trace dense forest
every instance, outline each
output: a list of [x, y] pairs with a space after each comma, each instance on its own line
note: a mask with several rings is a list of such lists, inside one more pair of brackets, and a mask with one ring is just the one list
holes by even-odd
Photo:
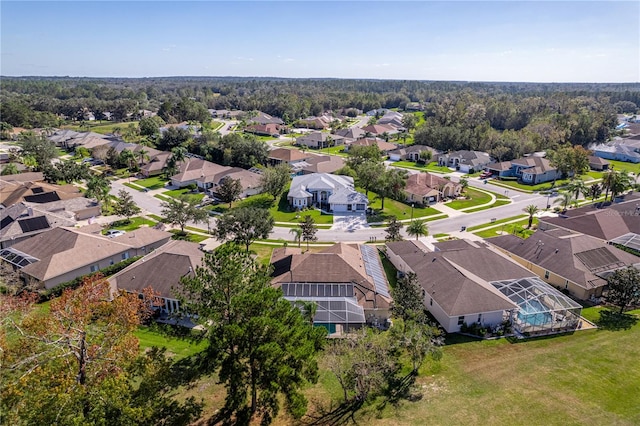
[[145, 109], [156, 111], [167, 122], [189, 120], [202, 122], [208, 115], [206, 109], [259, 110], [281, 118], [287, 123], [326, 111], [336, 111], [352, 108], [366, 111], [378, 108], [405, 108], [408, 103], [417, 102], [425, 106], [425, 120], [416, 123], [415, 141], [443, 149], [476, 149], [488, 151], [498, 159], [509, 159], [531, 151], [553, 148], [566, 143], [585, 146], [606, 141], [614, 134], [617, 113], [636, 113], [640, 104], [640, 84], [576, 84], [440, 82], [389, 80], [313, 79], [242, 78], [234, 77], [187, 77], [124, 79], [3, 77], [0, 95], [0, 120], [15, 127], [53, 127], [61, 124], [63, 116], [71, 120], [82, 120], [85, 113], [90, 110], [99, 120], [109, 111], [113, 120], [120, 121], [138, 118], [138, 111]]

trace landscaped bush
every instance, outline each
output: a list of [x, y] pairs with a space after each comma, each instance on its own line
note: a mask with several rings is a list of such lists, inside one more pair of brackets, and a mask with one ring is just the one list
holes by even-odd
[[486, 326], [476, 322], [471, 324], [462, 323], [460, 332], [463, 333], [478, 336], [483, 338], [494, 337], [498, 336], [499, 337], [503, 336], [512, 332], [512, 325], [510, 321], [507, 320], [494, 327]]

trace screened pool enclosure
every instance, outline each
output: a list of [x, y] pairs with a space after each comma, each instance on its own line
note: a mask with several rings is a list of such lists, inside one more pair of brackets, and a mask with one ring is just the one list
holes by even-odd
[[520, 307], [512, 316], [513, 329], [517, 332], [523, 334], [543, 334], [547, 332], [557, 332], [568, 331], [576, 329], [580, 322], [581, 305], [577, 303], [537, 277], [529, 277], [516, 280], [496, 281], [490, 283], [498, 290]]

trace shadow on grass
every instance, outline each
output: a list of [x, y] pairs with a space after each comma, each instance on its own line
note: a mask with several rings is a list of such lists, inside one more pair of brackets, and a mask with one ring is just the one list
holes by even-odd
[[614, 331], [627, 330], [637, 324], [638, 320], [636, 316], [629, 314], [621, 313], [610, 310], [609, 309], [600, 311], [600, 318], [596, 321], [596, 325], [601, 329]]

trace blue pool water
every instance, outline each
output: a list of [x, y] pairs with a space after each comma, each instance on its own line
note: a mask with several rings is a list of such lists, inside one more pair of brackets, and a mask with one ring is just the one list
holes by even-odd
[[546, 308], [539, 301], [535, 300], [530, 300], [523, 303], [519, 305], [520, 309], [517, 315], [520, 321], [524, 322], [530, 325], [543, 325], [552, 322], [552, 317], [551, 313], [547, 312], [539, 312], [542, 311], [546, 311]]

